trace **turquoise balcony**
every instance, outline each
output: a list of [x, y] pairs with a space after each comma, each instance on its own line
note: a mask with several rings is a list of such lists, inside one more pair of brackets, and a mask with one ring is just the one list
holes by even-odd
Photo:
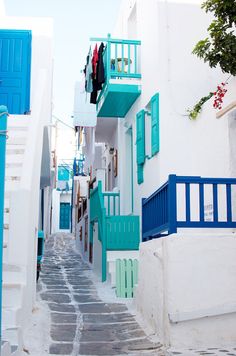
[[140, 58], [140, 49], [141, 41], [135, 40], [125, 40], [113, 39], [108, 35], [107, 39], [90, 39], [93, 40], [101, 40], [107, 43], [104, 52], [103, 57], [105, 73], [105, 82], [98, 98], [97, 103], [97, 117], [119, 117], [123, 119], [141, 93], [141, 78], [139, 58]]
[[102, 192], [102, 186], [100, 180], [97, 187], [90, 191], [90, 243], [93, 243], [93, 226], [95, 222], [98, 223], [98, 238], [101, 243], [102, 251], [102, 281], [106, 281], [107, 271], [107, 251], [130, 250], [138, 250], [139, 248], [140, 237], [139, 216], [128, 216], [120, 215], [120, 197], [119, 193], [109, 192]]

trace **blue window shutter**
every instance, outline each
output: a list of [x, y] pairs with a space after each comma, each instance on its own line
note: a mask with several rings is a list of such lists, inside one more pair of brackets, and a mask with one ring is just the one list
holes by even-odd
[[30, 110], [30, 87], [31, 65], [31, 48], [32, 36], [31, 31], [25, 30], [0, 30], [0, 103], [7, 106], [10, 114], [27, 114]]
[[159, 152], [159, 93], [156, 93], [151, 99], [151, 152], [152, 156]]
[[145, 160], [145, 114], [144, 110], [142, 110], [136, 114], [136, 149], [137, 157], [136, 155], [137, 165], [139, 165], [144, 164]]

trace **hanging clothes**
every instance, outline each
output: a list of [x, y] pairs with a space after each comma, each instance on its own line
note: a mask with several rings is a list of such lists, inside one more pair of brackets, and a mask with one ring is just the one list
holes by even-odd
[[98, 58], [98, 54], [97, 45], [96, 43], [93, 53], [92, 63], [93, 75], [95, 79], [96, 77], [97, 66]]
[[91, 93], [92, 93], [93, 89], [92, 77], [93, 73], [92, 61], [91, 46], [90, 47], [89, 52], [87, 58], [86, 72], [85, 77], [85, 88], [86, 92]]
[[104, 45], [103, 42], [102, 42], [99, 48], [98, 53], [97, 71], [97, 78], [98, 84], [100, 88], [99, 91], [102, 87], [102, 85], [105, 81], [105, 74], [103, 58]]
[[95, 67], [95, 71], [93, 73], [93, 90], [90, 97], [90, 103], [96, 104], [97, 103], [97, 99], [98, 91], [102, 89], [102, 85], [105, 81], [105, 73], [103, 59], [103, 55], [104, 47], [105, 47], [103, 43], [101, 43], [101, 44], [98, 51], [98, 58], [97, 63]]

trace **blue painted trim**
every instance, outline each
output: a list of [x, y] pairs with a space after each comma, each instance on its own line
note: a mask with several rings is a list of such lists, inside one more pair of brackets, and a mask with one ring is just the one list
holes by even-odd
[[30, 105], [31, 83], [31, 69], [32, 51], [32, 32], [27, 30], [29, 39], [28, 45], [29, 45], [28, 49], [28, 53], [27, 60], [28, 58], [27, 75], [27, 85], [26, 102], [26, 112], [30, 112]]
[[202, 183], [200, 183], [199, 186], [199, 207], [200, 207], [199, 211], [200, 215], [199, 218], [202, 223], [204, 220], [204, 187]]
[[6, 141], [7, 135], [6, 137], [7, 123], [7, 116], [8, 110], [6, 106], [0, 106], [0, 341], [1, 339], [2, 312], [2, 274], [3, 252], [3, 235], [4, 213], [4, 201], [5, 181], [5, 169], [6, 147]]
[[190, 216], [190, 185], [188, 182], [185, 186], [185, 196], [186, 212], [186, 221], [190, 221], [191, 217]]
[[231, 190], [231, 186], [230, 184], [226, 184], [226, 195], [227, 211], [227, 221], [232, 222], [232, 207]]
[[134, 171], [133, 164], [134, 166], [133, 149], [133, 132], [132, 125], [129, 130], [129, 131], [131, 138], [131, 205], [132, 215], [134, 211]]
[[169, 233], [175, 233], [177, 232], [176, 223], [177, 215], [176, 196], [176, 175], [169, 175], [168, 192], [168, 211], [169, 217], [168, 215], [169, 225]]
[[[170, 175], [168, 181], [148, 198], [142, 200], [142, 224], [143, 228], [142, 235], [144, 241], [154, 237], [162, 237], [177, 232], [177, 228], [236, 228], [236, 221], [232, 221], [232, 185], [236, 186], [236, 178], [207, 178]], [[204, 185], [211, 185], [213, 189], [212, 191], [213, 201], [213, 221], [204, 221]], [[185, 187], [185, 205], [186, 213], [185, 220], [177, 220], [177, 201], [176, 193], [178, 184], [183, 184]], [[191, 220], [191, 197], [190, 192], [191, 184], [198, 185], [199, 187], [199, 221]], [[226, 206], [227, 216], [226, 221], [219, 221], [218, 210], [218, 185], [226, 185]], [[168, 215], [166, 212], [167, 206], [168, 204]]]
[[218, 220], [218, 192], [217, 185], [215, 182], [213, 185], [213, 216], [214, 222], [217, 222]]

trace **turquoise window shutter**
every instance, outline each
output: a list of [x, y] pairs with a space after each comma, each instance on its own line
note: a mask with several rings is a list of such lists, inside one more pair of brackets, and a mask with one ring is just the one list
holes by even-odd
[[143, 183], [144, 179], [143, 172], [143, 164], [139, 165], [137, 165], [137, 180], [138, 184], [139, 184]]
[[153, 156], [159, 152], [159, 93], [156, 93], [151, 99], [151, 152], [152, 156]]
[[143, 167], [145, 160], [145, 112], [146, 111], [142, 110], [136, 114], [136, 150], [137, 156], [136, 154], [137, 170], [137, 178], [138, 184], [139, 184], [143, 183], [144, 179], [143, 178]]
[[142, 110], [136, 114], [136, 142], [137, 160], [137, 165], [144, 164], [145, 160], [145, 112], [146, 111]]

